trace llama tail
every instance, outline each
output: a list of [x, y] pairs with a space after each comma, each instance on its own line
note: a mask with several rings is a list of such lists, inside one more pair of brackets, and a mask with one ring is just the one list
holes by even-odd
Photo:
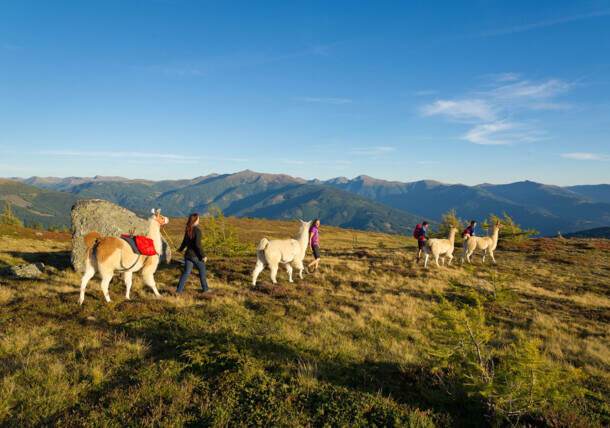
[[258, 245], [257, 250], [257, 252], [261, 252], [265, 250], [269, 244], [270, 241], [266, 238], [262, 238]]
[[95, 231], [93, 231], [84, 236], [84, 240], [87, 251], [90, 251], [97, 242], [102, 238], [101, 234]]

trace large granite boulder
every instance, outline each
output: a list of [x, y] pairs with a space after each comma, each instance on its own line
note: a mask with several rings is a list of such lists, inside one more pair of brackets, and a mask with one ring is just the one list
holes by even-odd
[[[97, 231], [103, 236], [113, 236], [118, 237], [124, 233], [134, 233], [138, 235], [146, 235], [148, 231], [148, 220], [139, 217], [133, 212], [108, 201], [96, 199], [78, 200], [71, 209], [72, 233], [72, 248], [71, 261], [74, 269], [80, 272], [84, 271], [85, 254], [84, 235], [92, 231]], [[160, 260], [167, 263], [171, 262], [171, 248], [163, 238], [163, 253]]]

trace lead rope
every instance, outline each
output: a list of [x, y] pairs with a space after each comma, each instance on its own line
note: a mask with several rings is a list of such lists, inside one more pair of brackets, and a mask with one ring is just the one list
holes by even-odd
[[160, 228], [161, 232], [167, 240], [171, 247], [173, 247], [172, 250], [176, 252], [178, 252], [178, 248], [175, 245], [173, 241], [167, 232], [165, 232], [164, 228]]

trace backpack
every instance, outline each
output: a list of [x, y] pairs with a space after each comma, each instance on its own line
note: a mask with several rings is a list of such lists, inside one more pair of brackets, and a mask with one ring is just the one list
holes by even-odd
[[418, 223], [413, 231], [413, 237], [418, 240], [421, 234], [422, 229], [422, 225]]

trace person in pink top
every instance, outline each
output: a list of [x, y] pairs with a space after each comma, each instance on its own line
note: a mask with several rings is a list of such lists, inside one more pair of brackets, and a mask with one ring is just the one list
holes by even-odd
[[314, 261], [313, 261], [307, 266], [308, 272], [312, 272], [318, 269], [319, 264], [320, 260], [320, 247], [319, 234], [320, 220], [316, 218], [312, 223], [309, 232], [309, 245], [312, 251], [314, 257]]

